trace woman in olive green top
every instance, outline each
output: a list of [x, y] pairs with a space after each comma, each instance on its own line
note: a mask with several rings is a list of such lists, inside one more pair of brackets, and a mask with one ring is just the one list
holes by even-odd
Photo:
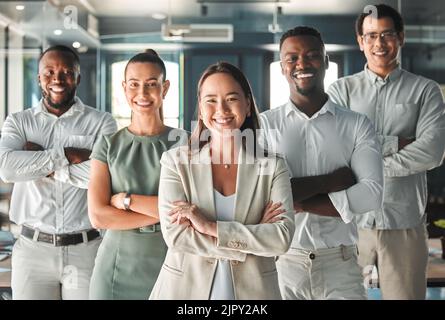
[[123, 85], [127, 101], [132, 110], [131, 124], [112, 135], [104, 136], [95, 144], [92, 155], [88, 203], [90, 220], [95, 228], [107, 230], [98, 252], [90, 284], [90, 299], [148, 299], [165, 257], [167, 248], [160, 231], [157, 202], [160, 167], [160, 159], [163, 152], [177, 145], [186, 144], [187, 138], [185, 131], [166, 127], [162, 120], [162, 104], [169, 87], [169, 81], [165, 79], [166, 73], [164, 64], [155, 51], [151, 50], [135, 56], [129, 61], [125, 70], [125, 78]]

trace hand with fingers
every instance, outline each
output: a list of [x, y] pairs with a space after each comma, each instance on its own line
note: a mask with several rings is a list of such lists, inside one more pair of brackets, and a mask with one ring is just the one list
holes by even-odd
[[269, 201], [263, 211], [263, 215], [261, 220], [260, 223], [273, 223], [283, 219], [279, 216], [279, 215], [287, 211], [281, 208], [283, 204], [280, 202], [274, 203], [271, 201]]
[[328, 174], [329, 179], [328, 190], [327, 188], [326, 193], [341, 191], [346, 189], [350, 187], [356, 183], [356, 179], [354, 173], [351, 168], [347, 167], [342, 167], [332, 172], [329, 176]]
[[415, 140], [415, 138], [408, 138], [398, 137], [398, 151], [402, 150], [405, 147], [409, 144], [413, 143]]
[[295, 201], [293, 202], [294, 206], [294, 209], [296, 213], [299, 213], [304, 212], [303, 206], [302, 202]]
[[115, 194], [111, 197], [110, 202], [111, 206], [112, 206], [118, 209], [125, 210], [126, 210], [124, 206], [124, 199], [127, 193], [123, 192]]
[[40, 145], [39, 144], [28, 141], [26, 141], [26, 142], [23, 149], [26, 151], [44, 151], [43, 147]]
[[172, 203], [175, 207], [169, 212], [172, 224], [180, 224], [187, 223], [197, 231], [203, 234], [209, 235], [217, 238], [216, 222], [208, 220], [207, 218], [202, 215], [198, 207], [195, 205], [185, 201], [176, 201]]
[[70, 147], [65, 147], [64, 150], [65, 156], [70, 164], [78, 164], [84, 162], [84, 161], [88, 161], [91, 153], [91, 150], [87, 149]]
[[[40, 145], [36, 143], [28, 141], [27, 140], [23, 148], [26, 151], [44, 151], [44, 148]], [[45, 177], [49, 178], [54, 178], [54, 172], [52, 172]]]

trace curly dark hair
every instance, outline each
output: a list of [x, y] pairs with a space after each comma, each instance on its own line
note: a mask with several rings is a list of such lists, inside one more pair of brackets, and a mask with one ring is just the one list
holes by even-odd
[[318, 30], [312, 27], [306, 26], [297, 26], [293, 28], [288, 30], [281, 36], [280, 41], [279, 49], [281, 50], [282, 45], [286, 39], [290, 37], [301, 36], [313, 36], [317, 38], [321, 43], [324, 47], [324, 43], [320, 33]]

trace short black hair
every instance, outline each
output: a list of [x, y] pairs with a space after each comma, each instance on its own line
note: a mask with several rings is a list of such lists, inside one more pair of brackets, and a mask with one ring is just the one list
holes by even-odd
[[130, 64], [135, 63], [153, 63], [159, 66], [160, 69], [163, 76], [163, 81], [167, 80], [166, 79], [166, 68], [164, 63], [162, 59], [161, 59], [156, 51], [152, 49], [148, 49], [143, 52], [137, 54], [130, 59], [127, 64], [125, 68], [124, 74], [124, 78], [126, 75], [127, 69]]
[[78, 55], [75, 51], [68, 47], [63, 45], [55, 45], [48, 48], [42, 53], [41, 54], [38, 61], [40, 63], [45, 54], [51, 51], [56, 51], [71, 54], [74, 62], [77, 67], [80, 68], [80, 60]]
[[306, 26], [297, 26], [293, 28], [288, 30], [281, 36], [279, 48], [281, 52], [281, 49], [282, 45], [287, 38], [297, 36], [313, 36], [317, 38], [321, 43], [324, 48], [324, 43], [320, 33], [318, 30], [312, 27]]
[[[403, 19], [399, 12], [393, 8], [387, 5], [383, 4], [379, 4], [375, 6], [377, 10], [377, 15], [378, 19], [385, 17], [391, 18], [394, 24], [395, 32], [399, 33], [404, 31], [404, 24]], [[355, 28], [357, 35], [363, 35], [363, 22], [366, 17], [372, 13], [371, 11], [367, 13], [364, 12], [360, 13], [356, 20]]]

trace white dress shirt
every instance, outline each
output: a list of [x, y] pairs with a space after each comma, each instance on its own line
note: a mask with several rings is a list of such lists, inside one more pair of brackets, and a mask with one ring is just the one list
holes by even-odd
[[[329, 87], [328, 93], [333, 101], [352, 110], [366, 115], [373, 123], [382, 147], [385, 182], [384, 199], [383, 208], [371, 212], [361, 217], [358, 221], [359, 227], [383, 229], [406, 229], [415, 228], [425, 221], [424, 213], [427, 201], [427, 186], [426, 171], [441, 165], [444, 156], [445, 146], [445, 107], [442, 93], [438, 84], [433, 81], [406, 71], [399, 67], [394, 70], [383, 79], [368, 69], [366, 64], [364, 71], [340, 79]], [[406, 138], [415, 138], [415, 141], [398, 151], [398, 136]]]
[[[48, 112], [41, 100], [37, 106], [8, 116], [2, 129], [0, 143], [0, 177], [6, 182], [13, 182], [14, 186], [12, 194], [10, 210], [10, 219], [17, 224], [24, 224], [48, 233], [69, 233], [91, 228], [87, 210], [87, 190], [90, 161], [86, 161], [76, 165], [70, 165], [64, 154], [64, 147], [74, 147], [92, 150], [95, 140], [102, 134], [111, 134], [117, 130], [116, 122], [109, 113], [101, 112], [84, 104], [76, 97], [75, 102], [69, 110], [59, 117]], [[43, 147], [44, 151], [23, 151], [24, 146], [27, 141], [38, 144]], [[47, 176], [54, 172], [52, 178]]]
[[[210, 300], [235, 300], [232, 272], [230, 261], [226, 259], [217, 259], [217, 268], [214, 277], [210, 296]], [[213, 189], [217, 221], [234, 221], [235, 217], [234, 206], [235, 208], [235, 194], [228, 196], [224, 196], [215, 189]]]
[[357, 241], [357, 229], [354, 216], [379, 208], [382, 203], [383, 179], [382, 158], [379, 145], [371, 122], [364, 116], [341, 107], [328, 100], [322, 108], [310, 118], [295, 107], [291, 101], [281, 107], [264, 112], [260, 116], [263, 132], [260, 136], [260, 141], [271, 151], [281, 155], [285, 158], [289, 170], [292, 177], [304, 177], [328, 174], [339, 168], [346, 166], [353, 170], [357, 183], [345, 190], [328, 194], [333, 205], [339, 213], [341, 217], [330, 217], [304, 212], [295, 214], [295, 223], [296, 229], [291, 248], [311, 250], [336, 247], [343, 245], [354, 245]]

